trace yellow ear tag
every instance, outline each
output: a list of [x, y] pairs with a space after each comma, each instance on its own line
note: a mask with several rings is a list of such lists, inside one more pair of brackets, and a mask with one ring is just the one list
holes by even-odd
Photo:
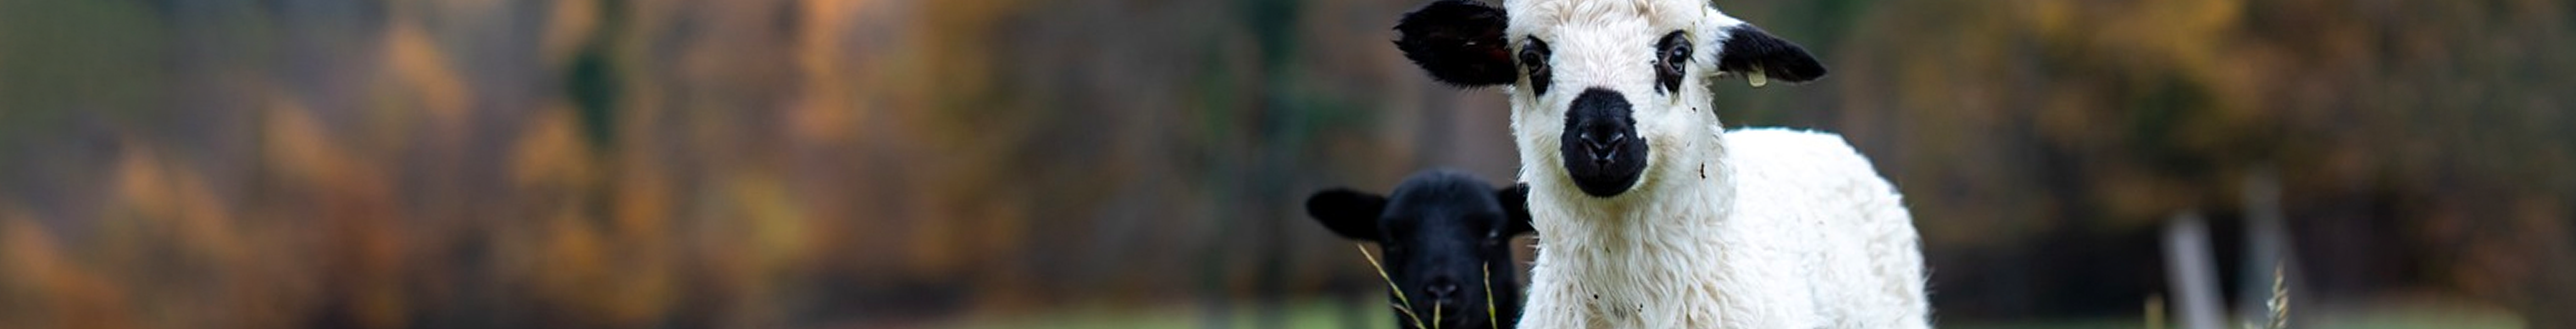
[[1748, 71], [1747, 78], [1750, 86], [1754, 88], [1760, 88], [1765, 86], [1769, 83], [1767, 77], [1763, 71], [1757, 70]]

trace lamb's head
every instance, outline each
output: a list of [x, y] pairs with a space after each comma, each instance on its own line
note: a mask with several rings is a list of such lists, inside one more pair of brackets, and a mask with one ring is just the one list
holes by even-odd
[[[1510, 239], [1532, 230], [1525, 201], [1526, 187], [1494, 188], [1467, 174], [1444, 171], [1426, 171], [1407, 179], [1387, 197], [1343, 188], [1319, 192], [1308, 199], [1307, 212], [1330, 230], [1346, 238], [1379, 243], [1384, 254], [1383, 268], [1397, 292], [1401, 292], [1419, 321], [1434, 328], [1514, 328], [1522, 303]], [[1416, 328], [1415, 323], [1399, 314], [1401, 327]], [[1489, 302], [1496, 310], [1487, 314]]]
[[1719, 76], [1744, 76], [1757, 88], [1770, 80], [1805, 82], [1824, 76], [1825, 68], [1797, 45], [1769, 36], [1760, 29], [1718, 11], [1702, 0], [1506, 0], [1500, 9], [1474, 0], [1439, 0], [1405, 15], [1396, 28], [1399, 32], [1398, 48], [1437, 80], [1462, 87], [1507, 86], [1513, 106], [1513, 126], [1524, 164], [1554, 163], [1559, 165], [1524, 167], [1532, 184], [1567, 183], [1594, 197], [1611, 198], [1654, 183], [1648, 170], [1688, 170], [1659, 167], [1673, 148], [1712, 142], [1721, 128], [1710, 106], [1710, 81]]

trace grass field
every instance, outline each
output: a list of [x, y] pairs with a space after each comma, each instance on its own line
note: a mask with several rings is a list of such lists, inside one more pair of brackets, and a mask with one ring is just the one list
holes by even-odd
[[[1155, 309], [1097, 307], [1075, 307], [1060, 311], [1016, 317], [970, 319], [932, 327], [953, 329], [1175, 329], [1208, 327], [1205, 311], [1191, 304]], [[2375, 307], [2365, 310], [2333, 311], [2309, 323], [2297, 324], [2293, 328], [2361, 329], [2510, 329], [2527, 327], [2511, 313], [2498, 310], [2438, 305]], [[1347, 301], [1317, 299], [1288, 303], [1282, 329], [1346, 329], [1344, 324], [1357, 323], [1366, 328], [1393, 328], [1392, 315], [1382, 307], [1355, 308], [1361, 311], [1353, 315]], [[2056, 319], [2020, 322], [1987, 322], [1944, 320], [1937, 327], [1955, 329], [2145, 329], [2144, 321], [2134, 318], [2092, 318], [2088, 319]], [[1257, 328], [1251, 305], [1236, 310], [1229, 322], [1217, 326], [1225, 328]]]

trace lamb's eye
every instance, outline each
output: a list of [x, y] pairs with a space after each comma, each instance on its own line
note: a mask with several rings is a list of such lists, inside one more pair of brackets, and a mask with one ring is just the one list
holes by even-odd
[[1526, 38], [1525, 43], [1520, 52], [1517, 60], [1525, 71], [1525, 75], [1529, 80], [1533, 95], [1542, 95], [1547, 91], [1550, 80], [1552, 79], [1548, 62], [1549, 49], [1546, 43], [1534, 37]]
[[1679, 90], [1681, 80], [1693, 51], [1687, 36], [1682, 31], [1675, 31], [1662, 38], [1658, 43], [1657, 47], [1658, 51], [1655, 66], [1658, 84], [1662, 90], [1669, 93]]

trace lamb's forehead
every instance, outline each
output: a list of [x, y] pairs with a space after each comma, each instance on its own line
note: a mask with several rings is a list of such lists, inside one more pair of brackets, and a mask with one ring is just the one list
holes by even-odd
[[1557, 27], [1580, 25], [1600, 25], [1635, 22], [1641, 20], [1646, 26], [1661, 29], [1724, 26], [1739, 23], [1732, 18], [1718, 13], [1704, 0], [1504, 0], [1504, 8], [1509, 15], [1508, 31], [1515, 36], [1523, 36]]
[[[1394, 208], [1408, 208], [1416, 206], [1463, 206], [1499, 209], [1499, 205], [1495, 198], [1495, 189], [1472, 175], [1442, 170], [1425, 172], [1409, 177], [1389, 194]], [[1390, 209], [1390, 211], [1402, 211], [1408, 209]]]

